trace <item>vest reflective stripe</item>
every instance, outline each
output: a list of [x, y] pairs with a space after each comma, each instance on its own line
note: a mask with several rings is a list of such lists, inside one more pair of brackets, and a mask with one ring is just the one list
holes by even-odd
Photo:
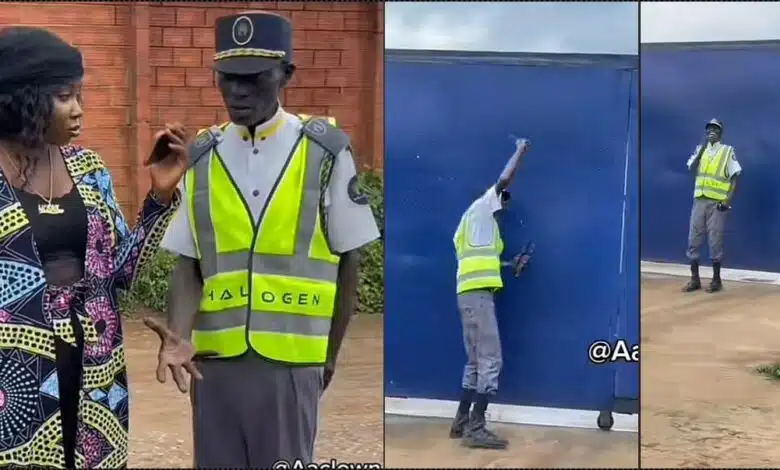
[[[265, 312], [253, 311], [250, 315], [251, 323], [264, 325], [264, 330], [279, 333], [293, 332], [302, 335], [328, 335], [330, 328], [330, 319], [323, 318], [312, 321], [308, 318], [289, 315], [279, 315], [274, 312]], [[204, 315], [199, 324], [199, 329], [206, 331], [216, 331], [234, 328], [237, 323], [241, 329], [246, 319], [246, 310], [242, 308], [225, 310], [218, 315]]]
[[[255, 254], [253, 266], [258, 265], [262, 266], [263, 273], [272, 275], [300, 277], [308, 277], [316, 279], [329, 280], [333, 266], [333, 262], [326, 262], [319, 260], [312, 260], [307, 264], [298, 263], [293, 257], [286, 257], [271, 255], [263, 255]], [[202, 263], [201, 270], [204, 279], [223, 272], [238, 271], [244, 272], [249, 267], [246, 253], [231, 253], [217, 254], [212, 263]]]
[[188, 207], [204, 280], [204, 290], [192, 339], [197, 352], [213, 351], [223, 358], [244, 354], [250, 346], [261, 355], [276, 361], [297, 364], [321, 364], [325, 362], [331, 318], [334, 308], [339, 257], [331, 253], [321, 223], [322, 200], [327, 181], [322, 174], [323, 162], [331, 158], [320, 146], [303, 137], [290, 154], [255, 227], [251, 219], [249, 210], [217, 150], [202, 159], [186, 175]]
[[469, 226], [471, 222], [471, 215], [463, 217], [456, 233], [456, 252], [458, 260], [457, 281], [456, 290], [458, 294], [467, 291], [481, 289], [495, 290], [503, 287], [500, 270], [500, 255], [503, 250], [503, 243], [497, 223], [493, 219], [493, 235], [491, 244], [487, 246], [475, 247], [471, 246], [468, 241]]
[[721, 145], [715, 156], [706, 160], [701, 157], [695, 183], [694, 198], [704, 197], [718, 201], [722, 201], [727, 198], [732, 184], [730, 179], [726, 177], [726, 169], [733, 150], [731, 146], [725, 145]]

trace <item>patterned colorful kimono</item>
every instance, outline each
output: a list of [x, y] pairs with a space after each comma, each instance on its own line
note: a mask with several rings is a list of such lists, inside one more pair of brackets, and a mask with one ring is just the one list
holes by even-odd
[[83, 374], [79, 404], [76, 449], [76, 466], [80, 468], [119, 468], [127, 465], [128, 416], [129, 412], [127, 376], [121, 323], [117, 305], [118, 289], [128, 289], [140, 266], [155, 254], [169, 221], [181, 201], [178, 194], [167, 208], [150, 195], [146, 197], [134, 228], [129, 228], [117, 203], [110, 175], [97, 153], [80, 147], [70, 146], [62, 149], [67, 166], [87, 210], [88, 227], [85, 277], [69, 287], [58, 287], [47, 285], [28, 219], [7, 180], [0, 174], [0, 466], [30, 465], [65, 468], [54, 339], [55, 335], [72, 344], [76, 344], [70, 310], [75, 310], [84, 332]]

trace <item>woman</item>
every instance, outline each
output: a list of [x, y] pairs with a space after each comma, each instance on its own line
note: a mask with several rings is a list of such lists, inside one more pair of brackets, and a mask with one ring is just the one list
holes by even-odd
[[29, 465], [64, 468], [119, 468], [127, 465], [128, 398], [127, 377], [120, 318], [117, 309], [117, 291], [129, 287], [141, 263], [152, 256], [180, 200], [176, 186], [187, 167], [184, 131], [173, 125], [157, 135], [169, 144], [150, 158], [158, 162], [150, 166], [152, 188], [144, 202], [134, 228], [129, 228], [117, 203], [111, 178], [100, 157], [93, 151], [71, 144], [71, 140], [79, 135], [82, 121], [82, 57], [79, 51], [52, 34], [42, 29], [14, 27], [0, 31], [0, 232], [0, 466]]

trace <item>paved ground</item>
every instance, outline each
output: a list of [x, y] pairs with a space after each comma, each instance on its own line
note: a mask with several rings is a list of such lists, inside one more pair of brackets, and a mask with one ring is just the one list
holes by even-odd
[[491, 427], [511, 441], [509, 448], [503, 451], [495, 450], [470, 449], [463, 447], [459, 441], [448, 439], [450, 422], [446, 420], [416, 418], [388, 417], [385, 426], [385, 461], [387, 468], [638, 468], [638, 433], [618, 432], [606, 432], [598, 430], [561, 428], [537, 426], [504, 425], [498, 424]]
[[752, 372], [757, 365], [780, 360], [780, 287], [727, 282], [725, 291], [717, 294], [700, 292], [684, 294], [679, 291], [685, 279], [644, 279], [642, 283], [641, 354], [641, 463], [644, 468], [675, 467], [679, 468], [742, 467], [779, 468], [780, 461], [780, 382], [768, 380]]
[[[326, 461], [333, 459], [343, 462], [381, 462], [383, 445], [383, 390], [383, 328], [381, 316], [356, 317], [350, 328], [334, 381], [324, 397], [317, 448], [317, 461]], [[126, 321], [125, 326], [125, 340], [131, 385], [131, 429], [129, 467], [161, 468], [165, 467], [184, 468], [192, 466], [190, 408], [187, 396], [180, 394], [172, 382], [161, 385], [155, 380], [156, 355], [159, 344], [156, 336], [137, 321]]]

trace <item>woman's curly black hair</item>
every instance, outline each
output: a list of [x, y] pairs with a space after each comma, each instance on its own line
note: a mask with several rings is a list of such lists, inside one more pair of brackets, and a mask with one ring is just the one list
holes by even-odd
[[[27, 149], [37, 149], [45, 146], [45, 136], [51, 124], [53, 113], [55, 90], [30, 86], [25, 86], [7, 94], [0, 94], [0, 138]], [[34, 171], [37, 161], [29, 155], [18, 155], [21, 159], [20, 175], [26, 187], [30, 174]]]
[[55, 91], [29, 86], [25, 86], [9, 94], [0, 94], [0, 139], [11, 141], [26, 148], [40, 148], [45, 145], [44, 137], [50, 125], [53, 113], [53, 103]]

